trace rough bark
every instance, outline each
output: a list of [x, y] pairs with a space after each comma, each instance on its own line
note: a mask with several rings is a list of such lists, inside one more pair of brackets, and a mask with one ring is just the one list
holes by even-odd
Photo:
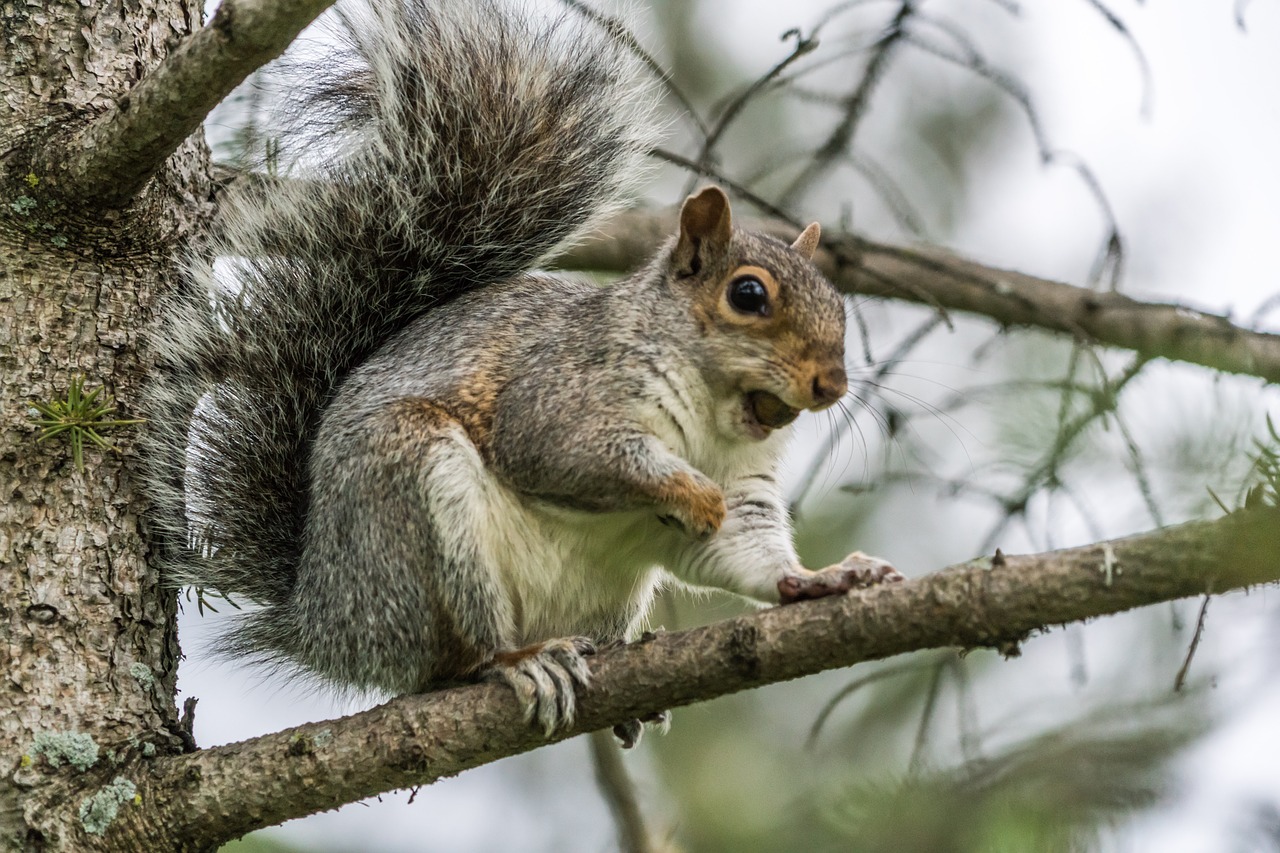
[[310, 23], [334, 0], [223, 0], [210, 22], [182, 44], [126, 94], [110, 105], [102, 115], [66, 140], [59, 141], [39, 157], [61, 197], [113, 207], [128, 203], [179, 145], [199, 128], [204, 116], [253, 71], [280, 54], [306, 25]]
[[[175, 599], [147, 564], [141, 500], [131, 476], [131, 428], [108, 433], [119, 452], [86, 449], [84, 472], [77, 471], [63, 436], [38, 445], [29, 402], [63, 400], [74, 376], [117, 398], [120, 417], [130, 417], [141, 380], [141, 348], [151, 304], [171, 276], [174, 247], [202, 206], [192, 190], [208, 193], [204, 153], [198, 141], [185, 144], [138, 203], [110, 214], [56, 201], [28, 143], [37, 136], [82, 122], [118, 97], [198, 20], [198, 6], [172, 0], [141, 0], [127, 5], [71, 2], [0, 4], [0, 253], [0, 640], [7, 652], [5, 688], [0, 697], [0, 849], [70, 849], [83, 834], [78, 806], [115, 776], [116, 764], [154, 750], [158, 755], [181, 749], [174, 707], [176, 667]], [[65, 778], [68, 759], [85, 767], [70, 785]], [[69, 800], [76, 808], [49, 811]]]
[[[600, 655], [592, 661], [593, 685], [581, 698], [580, 716], [572, 728], [556, 733], [552, 742], [673, 707], [825, 670], [926, 648], [993, 646], [1009, 653], [1030, 633], [1054, 626], [1209, 591], [1220, 592], [1280, 579], [1280, 512], [1270, 508], [1239, 512], [1221, 521], [1193, 523], [1119, 540], [1045, 554], [977, 560], [911, 581], [763, 611], [689, 631], [662, 635]], [[516, 701], [504, 685], [484, 684], [394, 700], [365, 712], [182, 756], [156, 758], [133, 771], [144, 806], [126, 810], [101, 841], [91, 839], [90, 849], [128, 850], [147, 840], [168, 849], [202, 849], [257, 828], [396, 788], [421, 785], [549, 742], [521, 720]]]

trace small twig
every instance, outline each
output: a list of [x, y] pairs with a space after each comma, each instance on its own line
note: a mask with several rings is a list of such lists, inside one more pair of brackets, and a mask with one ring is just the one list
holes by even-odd
[[565, 5], [599, 26], [611, 37], [639, 59], [662, 86], [683, 108], [685, 117], [695, 125], [699, 134], [705, 138], [710, 131], [689, 98], [677, 85], [671, 75], [651, 53], [647, 51], [621, 19], [607, 15], [587, 5], [579, 0], [560, 0]]
[[914, 11], [913, 0], [905, 0], [889, 23], [884, 34], [875, 48], [859, 83], [844, 101], [844, 116], [803, 169], [782, 193], [780, 199], [781, 206], [787, 207], [794, 203], [835, 160], [848, 150], [866, 114], [870, 99], [885, 72], [897, 46], [905, 34], [904, 25]]
[[184, 753], [195, 752], [198, 748], [194, 735], [194, 723], [195, 711], [198, 701], [198, 697], [190, 696], [184, 700], [182, 714], [176, 728], [176, 734], [182, 742]]
[[602, 794], [608, 805], [618, 830], [619, 848], [624, 853], [652, 853], [657, 849], [652, 842], [640, 808], [634, 784], [622, 760], [621, 751], [614, 741], [611, 731], [606, 729], [592, 732], [589, 737], [596, 779]]
[[[813, 51], [818, 45], [817, 40], [812, 34], [806, 38], [798, 28], [790, 30], [783, 34], [783, 41], [794, 36], [796, 43], [791, 52], [750, 85], [727, 105], [713, 127], [706, 134], [697, 162], [708, 166], [712, 163], [714, 150], [723, 135], [753, 98], [766, 88], [797, 60]], [[695, 188], [692, 181], [697, 179], [693, 177], [685, 189], [683, 195], [690, 195]]]
[[1234, 12], [1235, 21], [1237, 26], [1242, 32], [1246, 31], [1245, 12], [1251, 0], [1236, 0]]
[[926, 662], [912, 660], [905, 664], [881, 668], [867, 675], [855, 679], [843, 687], [824, 704], [811, 726], [804, 747], [806, 751], [812, 751], [821, 732], [831, 715], [840, 704], [865, 687], [883, 680], [917, 671], [930, 665]]
[[[959, 735], [959, 746], [965, 762], [972, 763], [981, 757], [982, 748], [980, 728], [978, 724], [978, 714], [965, 657], [954, 655], [947, 659], [956, 680], [956, 698]], [[995, 557], [1003, 563], [1003, 555], [998, 548]], [[993, 567], [997, 560], [993, 559]]]
[[913, 22], [931, 27], [948, 37], [957, 48], [957, 52], [924, 37], [914, 28], [903, 34], [905, 43], [939, 59], [965, 69], [988, 81], [1016, 103], [1027, 120], [1042, 162], [1046, 166], [1065, 166], [1076, 173], [1093, 199], [1107, 222], [1107, 234], [1090, 275], [1090, 283], [1096, 283], [1106, 275], [1111, 290], [1116, 291], [1123, 271], [1124, 248], [1116, 217], [1096, 175], [1082, 159], [1070, 152], [1053, 147], [1030, 94], [1023, 85], [1008, 74], [990, 65], [967, 33], [945, 19], [917, 15]]
[[918, 775], [927, 744], [929, 730], [937, 704], [943, 676], [948, 667], [948, 661], [944, 659], [936, 663], [931, 677], [927, 694], [924, 702], [913, 748], [908, 765], [908, 775], [913, 776]]
[[1013, 518], [1024, 514], [1028, 503], [1033, 496], [1057, 477], [1069, 450], [1089, 425], [1117, 409], [1121, 392], [1142, 370], [1149, 362], [1146, 357], [1138, 354], [1114, 381], [1103, 377], [1104, 387], [1094, 393], [1089, 409], [1068, 423], [1060, 424], [1050, 448], [1040, 463], [1026, 475], [1021, 488], [1004, 498], [1005, 512], [1003, 517], [991, 530], [979, 549], [982, 553], [991, 550], [998, 541]]
[[1194, 631], [1184, 660], [1176, 676], [1173, 688], [1174, 692], [1182, 692], [1191, 663], [1195, 655], [1203, 633], [1207, 611], [1212, 595], [1212, 584], [1210, 584], [1203, 598]]
[[649, 152], [651, 156], [688, 170], [695, 174], [714, 180], [724, 188], [747, 201], [768, 215], [799, 229], [803, 227], [797, 218], [778, 205], [757, 194], [741, 183], [733, 180], [709, 164], [701, 163], [665, 149], [655, 148]]
[[1142, 82], [1142, 90], [1140, 112], [1145, 117], [1149, 117], [1152, 111], [1154, 87], [1153, 78], [1148, 60], [1138, 41], [1120, 18], [1099, 0], [1086, 0], [1086, 2], [1103, 16], [1111, 27], [1117, 31], [1130, 47], [1138, 64]]

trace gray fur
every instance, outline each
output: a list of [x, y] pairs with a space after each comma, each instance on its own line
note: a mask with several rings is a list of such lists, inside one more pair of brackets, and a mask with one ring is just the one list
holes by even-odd
[[[585, 684], [584, 641], [548, 644], [556, 636], [579, 634], [606, 641], [627, 637], [644, 615], [661, 565], [681, 578], [775, 601], [777, 579], [798, 569], [775, 472], [781, 439], [745, 439], [739, 428], [747, 393], [768, 391], [796, 409], [818, 406], [808, 395], [815, 363], [842, 364], [844, 321], [842, 300], [808, 260], [778, 240], [726, 227], [697, 239], [673, 239], [643, 270], [607, 288], [532, 271], [542, 259], [617, 205], [650, 142], [627, 60], [607, 38], [565, 19], [536, 24], [489, 0], [407, 0], [348, 17], [350, 47], [296, 110], [308, 145], [330, 142], [344, 152], [336, 163], [267, 193], [239, 189], [226, 201], [216, 254], [235, 260], [234, 291], [216, 281], [210, 262], [191, 262], [188, 292], [166, 308], [160, 373], [153, 388], [149, 477], [164, 568], [173, 582], [205, 587], [258, 602], [225, 639], [224, 650], [313, 674], [336, 686], [405, 692], [476, 675], [495, 662], [548, 729], [573, 717], [573, 683]], [[745, 263], [768, 271], [780, 288], [767, 332], [725, 310], [725, 282]], [[714, 214], [723, 195], [714, 190], [698, 203]]]
[[[252, 182], [223, 194], [214, 242], [206, 257], [190, 259], [186, 287], [165, 305], [154, 339], [159, 367], [149, 395], [145, 477], [154, 507], [150, 519], [162, 569], [171, 582], [214, 589], [268, 605], [235, 631], [232, 650], [288, 657], [290, 626], [277, 610], [289, 601], [297, 571], [308, 501], [307, 460], [321, 410], [344, 375], [414, 317], [466, 291], [529, 269], [621, 205], [641, 171], [654, 129], [633, 62], [605, 34], [574, 18], [537, 19], [494, 0], [394, 0], [345, 10], [342, 47], [310, 68], [291, 107], [297, 161], [280, 167], [290, 178], [263, 191]], [[233, 275], [214, 275], [213, 257], [233, 258]], [[317, 151], [333, 155], [333, 162], [315, 164]]]

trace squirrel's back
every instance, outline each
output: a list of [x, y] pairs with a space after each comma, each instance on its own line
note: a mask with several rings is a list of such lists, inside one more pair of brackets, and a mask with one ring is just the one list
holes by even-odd
[[321, 413], [345, 376], [412, 319], [460, 294], [523, 274], [619, 206], [634, 182], [654, 131], [633, 61], [610, 35], [580, 17], [537, 18], [494, 0], [400, 0], [341, 10], [339, 44], [325, 57], [306, 66], [288, 106], [289, 128], [267, 170], [223, 192], [214, 237], [205, 257], [190, 259], [184, 290], [167, 305], [157, 334], [158, 374], [151, 393], [146, 458], [160, 561], [170, 580], [258, 601], [268, 608], [247, 617], [251, 626], [271, 623], [271, 608], [285, 606], [295, 581], [308, 500], [308, 460]]

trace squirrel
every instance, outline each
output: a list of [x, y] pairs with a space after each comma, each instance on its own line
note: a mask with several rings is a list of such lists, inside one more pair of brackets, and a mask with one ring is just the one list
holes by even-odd
[[641, 170], [657, 126], [635, 61], [615, 37], [569, 15], [541, 20], [492, 0], [397, 0], [343, 12], [344, 40], [295, 90], [297, 154], [285, 179], [248, 181], [225, 190], [209, 250], [187, 262], [182, 286], [162, 308], [143, 457], [160, 565], [171, 582], [253, 600], [218, 644], [221, 651], [314, 676], [335, 688], [400, 694], [493, 677], [511, 684], [526, 713], [549, 733], [572, 722], [595, 644], [634, 639], [663, 577], [775, 604], [834, 594], [899, 575], [885, 562], [858, 554], [816, 573], [799, 565], [777, 472], [789, 425], [801, 412], [833, 406], [846, 391], [844, 300], [811, 262], [821, 234], [812, 223], [791, 244], [735, 227], [726, 193], [708, 186], [683, 202], [678, 230], [640, 271], [606, 286], [539, 271], [539, 265], [620, 207]]

